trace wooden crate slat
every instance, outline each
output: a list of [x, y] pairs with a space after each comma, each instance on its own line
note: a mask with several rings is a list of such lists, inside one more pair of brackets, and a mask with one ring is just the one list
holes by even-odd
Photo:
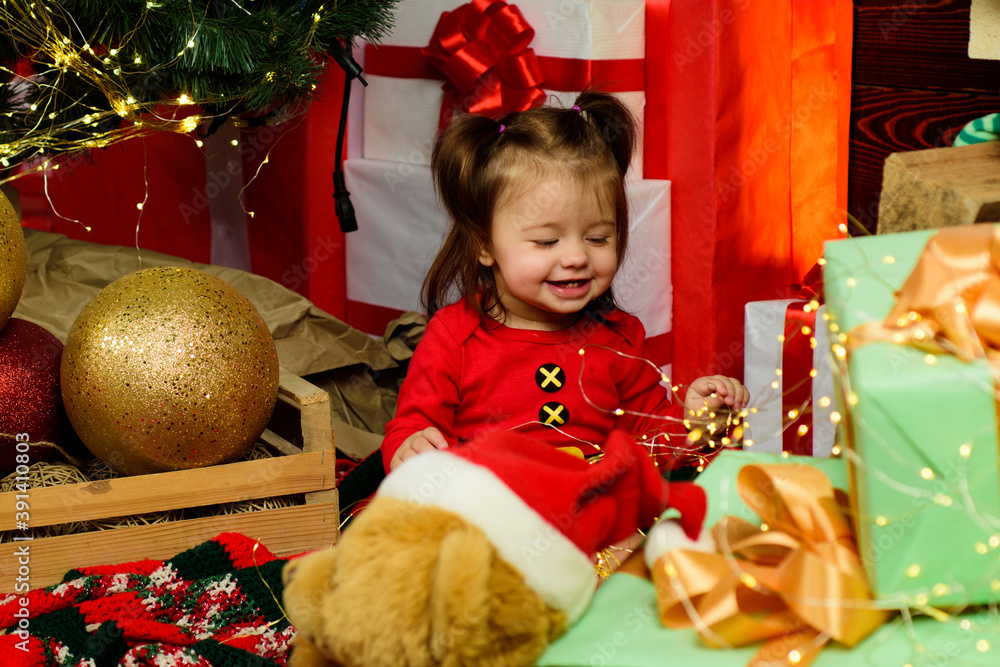
[[[29, 524], [34, 527], [208, 505], [330, 489], [335, 486], [335, 456], [332, 451], [320, 451], [289, 456], [254, 460], [210, 467], [33, 489], [28, 491]], [[0, 493], [0, 530], [15, 529], [15, 492]]]
[[36, 589], [59, 583], [66, 572], [73, 568], [131, 562], [144, 559], [168, 559], [224, 532], [238, 532], [258, 541], [276, 555], [286, 556], [331, 546], [337, 538], [339, 518], [336, 502], [196, 519], [39, 539], [31, 541], [0, 544], [0, 591], [11, 592], [16, 590], [18, 567], [18, 550], [27, 545], [30, 589]]
[[[119, 528], [0, 544], [0, 592], [14, 592], [21, 549], [28, 545], [31, 588], [56, 584], [70, 568], [171, 557], [223, 532], [238, 532], [257, 540], [280, 557], [333, 545], [339, 535], [339, 500], [336, 485], [335, 458], [328, 393], [281, 368], [278, 400], [284, 407], [284, 416], [274, 415], [261, 439], [287, 456], [192, 469], [53, 487], [28, 489], [29, 526], [60, 524], [294, 494], [305, 494], [305, 504], [301, 506]], [[18, 491], [0, 494], [0, 531], [16, 528], [15, 502]], [[284, 436], [291, 438], [302, 436], [303, 450], [297, 447]]]
[[330, 447], [333, 440], [332, 425], [332, 417], [328, 403], [316, 403], [308, 405], [303, 405], [301, 409], [301, 425], [303, 440], [303, 450], [307, 452], [319, 451]]
[[258, 440], [272, 447], [282, 453], [289, 456], [299, 454], [302, 450], [297, 447], [292, 443], [280, 435], [274, 432], [269, 429], [265, 429]]
[[283, 369], [279, 369], [279, 390], [280, 394], [287, 396], [300, 405], [309, 405], [317, 403], [329, 403], [328, 393], [305, 380]]

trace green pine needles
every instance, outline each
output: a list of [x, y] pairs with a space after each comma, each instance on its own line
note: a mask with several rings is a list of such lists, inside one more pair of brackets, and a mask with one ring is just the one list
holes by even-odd
[[377, 43], [391, 27], [396, 0], [74, 0], [62, 1], [1, 0], [0, 19], [0, 164], [8, 174], [30, 158], [79, 152], [155, 131], [191, 132], [218, 119], [235, 118], [262, 124], [272, 117], [287, 118], [305, 110], [327, 65], [329, 55], [359, 37]]

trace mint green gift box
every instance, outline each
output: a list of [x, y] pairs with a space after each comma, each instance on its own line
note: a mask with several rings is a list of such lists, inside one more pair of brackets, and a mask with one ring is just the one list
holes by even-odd
[[876, 599], [888, 607], [931, 605], [944, 606], [986, 603], [1000, 599], [1000, 451], [994, 383], [990, 367], [985, 361], [964, 362], [952, 355], [930, 354], [910, 346], [881, 341], [852, 347], [850, 331], [867, 322], [884, 320], [896, 303], [895, 292], [903, 285], [935, 230], [827, 242], [825, 250], [824, 287], [839, 390], [841, 433], [848, 449], [860, 553]]
[[[589, 609], [575, 626], [552, 645], [537, 663], [537, 667], [662, 667], [667, 664], [682, 667], [741, 667], [747, 665], [760, 645], [728, 649], [717, 649], [706, 646], [694, 629], [669, 630], [660, 623], [654, 585], [649, 580], [618, 571], [599, 587]], [[831, 642], [817, 657], [811, 667], [943, 667], [996, 667], [1000, 650], [1000, 622], [992, 611], [983, 609], [941, 619], [919, 616], [909, 621], [898, 614], [852, 650]], [[723, 450], [695, 481], [708, 495], [708, 511], [704, 527], [709, 530], [722, 516], [734, 515], [756, 524], [761, 522], [737, 494], [736, 481], [739, 470], [750, 464], [808, 464], [826, 473], [835, 489], [848, 489], [848, 470], [845, 460], [837, 458], [788, 457], [748, 451]]]

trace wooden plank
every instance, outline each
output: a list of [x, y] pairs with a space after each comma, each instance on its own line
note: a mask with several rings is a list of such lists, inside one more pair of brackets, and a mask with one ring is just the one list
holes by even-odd
[[852, 94], [848, 199], [848, 211], [860, 221], [868, 233], [876, 233], [879, 203], [885, 160], [891, 153], [949, 146], [965, 124], [976, 118], [995, 111], [997, 104], [995, 95], [990, 96], [922, 90], [907, 90], [854, 86]]
[[286, 439], [269, 429], [265, 429], [261, 435], [259, 440], [285, 455], [290, 456], [300, 454], [302, 450]]
[[303, 405], [301, 409], [301, 425], [303, 441], [303, 451], [310, 452], [330, 450], [335, 448], [334, 435], [332, 429], [332, 417], [328, 403], [316, 403], [308, 405]]
[[316, 403], [329, 403], [329, 395], [323, 390], [303, 379], [283, 369], [280, 369], [279, 384], [279, 392], [282, 394], [291, 398], [300, 405], [310, 405]]
[[880, 200], [878, 233], [883, 234], [996, 221], [1000, 220], [1000, 142], [987, 142], [967, 146], [938, 148], [894, 153], [886, 159]]
[[853, 84], [903, 88], [934, 89], [996, 95], [1000, 72], [1000, 62], [968, 58], [970, 0], [854, 0], [854, 38], [852, 80]]
[[330, 489], [305, 493], [304, 497], [307, 504], [325, 504], [336, 508], [336, 512], [339, 514], [339, 488], [332, 488]]
[[[334, 447], [329, 396], [326, 392], [299, 378], [297, 383], [287, 382], [282, 377], [282, 389], [268, 426], [275, 432], [294, 444], [301, 443], [303, 451], [333, 450]], [[310, 393], [306, 386], [313, 388]]]
[[339, 517], [336, 504], [314, 504], [301, 506], [127, 528], [0, 544], [0, 592], [14, 592], [19, 570], [19, 550], [27, 547], [28, 582], [32, 590], [59, 583], [66, 572], [73, 568], [131, 562], [144, 559], [168, 559], [224, 532], [238, 532], [258, 541], [276, 555], [287, 556], [331, 546], [337, 538]]
[[[283, 457], [255, 460], [202, 468], [35, 489], [29, 490], [29, 524], [34, 527], [103, 518], [134, 515], [179, 508], [194, 507], [305, 492], [333, 489], [335, 485], [335, 454], [328, 450]], [[15, 529], [15, 505], [17, 492], [0, 493], [0, 530]]]

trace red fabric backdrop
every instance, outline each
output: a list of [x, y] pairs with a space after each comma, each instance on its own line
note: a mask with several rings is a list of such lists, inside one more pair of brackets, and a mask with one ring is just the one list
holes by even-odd
[[850, 1], [818, 0], [811, 2], [728, 0], [648, 0], [646, 18], [647, 40], [646, 176], [672, 180], [672, 264], [674, 359], [674, 381], [687, 382], [706, 373], [742, 374], [743, 305], [748, 301], [783, 297], [822, 254], [822, 240], [838, 237], [846, 201], [847, 116], [850, 94]]
[[[197, 193], [205, 194], [206, 170], [204, 157], [191, 138], [175, 134], [163, 133], [121, 143], [92, 153], [63, 160], [58, 168], [47, 173], [48, 199], [45, 193], [45, 178], [41, 172], [30, 173], [13, 182], [21, 197], [24, 226], [99, 243], [141, 247], [184, 257], [199, 262], [209, 262], [211, 230], [208, 206], [199, 209], [194, 206], [182, 213], [181, 206], [194, 203]], [[146, 198], [145, 179], [149, 181], [148, 195], [141, 213], [136, 206]]]
[[[13, 182], [21, 196], [26, 226], [99, 243], [140, 247], [207, 263], [211, 256], [211, 223], [209, 200], [218, 191], [206, 169], [204, 150], [195, 144], [194, 137], [165, 133], [118, 144], [85, 157], [65, 159], [59, 169], [48, 172], [48, 198], [42, 173], [34, 172]], [[345, 316], [344, 243], [334, 212], [331, 179], [343, 84], [343, 73], [334, 64], [308, 113], [273, 128], [243, 129], [240, 141], [244, 178], [248, 181], [260, 167], [259, 175], [244, 193], [247, 210], [255, 214], [247, 221], [251, 269], [305, 295], [319, 307], [340, 318]], [[147, 196], [146, 180], [149, 195], [141, 213], [135, 206]], [[265, 154], [269, 161], [261, 167]]]

